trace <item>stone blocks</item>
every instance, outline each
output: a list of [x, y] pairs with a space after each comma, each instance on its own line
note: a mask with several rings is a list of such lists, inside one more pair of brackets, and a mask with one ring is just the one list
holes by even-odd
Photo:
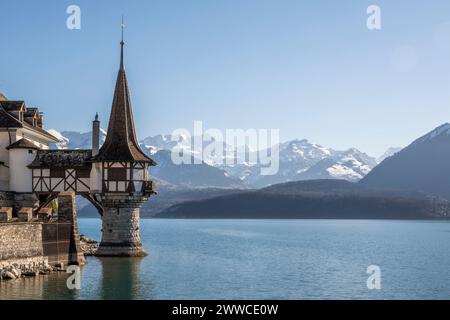
[[32, 220], [33, 216], [33, 210], [32, 208], [28, 208], [24, 207], [20, 209], [17, 215], [20, 222], [29, 222]]
[[0, 210], [0, 223], [3, 222], [8, 222], [12, 220], [12, 213], [13, 209], [10, 207], [1, 207]]
[[103, 210], [102, 225], [102, 239], [98, 249], [96, 255], [101, 256], [143, 257], [147, 255], [142, 245], [140, 237], [140, 208], [147, 199], [140, 197], [136, 197], [125, 195], [115, 195], [102, 197]]
[[61, 192], [58, 196], [58, 221], [61, 222], [72, 222], [77, 219], [76, 218], [76, 210], [75, 193], [73, 192]]

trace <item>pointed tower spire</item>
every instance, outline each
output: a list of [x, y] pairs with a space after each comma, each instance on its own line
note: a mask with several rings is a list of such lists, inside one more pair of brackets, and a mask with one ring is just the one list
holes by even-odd
[[155, 166], [156, 163], [146, 155], [140, 148], [135, 132], [134, 119], [126, 74], [123, 65], [123, 48], [124, 44], [123, 37], [124, 22], [122, 17], [122, 33], [120, 67], [117, 78], [112, 105], [107, 134], [104, 144], [100, 149], [98, 155], [93, 157], [92, 161], [109, 161], [113, 162], [117, 161], [134, 162], [145, 162]]
[[120, 66], [120, 70], [124, 70], [123, 55], [124, 57], [124, 27], [125, 29], [124, 18], [122, 14], [121, 33], [121, 43], [120, 41], [121, 47], [121, 51]]

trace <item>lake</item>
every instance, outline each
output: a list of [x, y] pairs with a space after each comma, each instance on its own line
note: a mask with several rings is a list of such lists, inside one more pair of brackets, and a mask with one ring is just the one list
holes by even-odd
[[[150, 256], [143, 258], [103, 258], [89, 257], [87, 265], [82, 268], [81, 290], [68, 290], [66, 284], [67, 275], [62, 273], [0, 283], [0, 299], [450, 299], [450, 222], [434, 221], [328, 220], [177, 220], [149, 219], [142, 221], [142, 241]], [[101, 222], [97, 219], [79, 219], [80, 233], [95, 239], [100, 239]], [[381, 271], [381, 290], [367, 288], [367, 267], [377, 265]]]

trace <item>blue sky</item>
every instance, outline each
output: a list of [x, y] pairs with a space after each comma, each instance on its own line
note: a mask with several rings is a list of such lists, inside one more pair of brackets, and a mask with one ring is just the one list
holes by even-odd
[[[29, 105], [38, 105], [45, 114], [46, 127], [61, 130], [89, 131], [94, 112], [99, 112], [104, 128], [107, 124], [119, 61], [120, 17], [125, 14], [125, 62], [139, 137], [170, 132], [178, 127], [193, 130], [193, 120], [203, 120], [205, 128], [279, 128], [282, 140], [305, 138], [320, 144], [339, 149], [355, 147], [376, 156], [391, 146], [405, 146], [414, 139], [450, 119], [450, 4], [449, 0], [417, 1], [344, 0], [340, 1], [262, 0], [131, 0], [127, 1], [83, 0], [12, 1], [0, 0], [0, 35], [2, 42], [0, 65], [0, 89], [11, 99], [25, 99]], [[371, 4], [380, 5], [382, 15], [382, 31], [369, 31], [366, 27], [366, 9]], [[67, 30], [66, 25], [66, 7], [75, 3], [81, 7], [81, 30]]]

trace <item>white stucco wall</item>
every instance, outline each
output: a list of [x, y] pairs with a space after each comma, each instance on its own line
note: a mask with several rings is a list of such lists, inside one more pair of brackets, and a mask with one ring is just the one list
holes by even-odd
[[4, 163], [4, 165], [0, 165], [0, 191], [9, 191], [9, 152], [6, 148], [11, 144], [9, 143], [15, 142], [16, 135], [15, 130], [9, 132], [3, 129], [0, 133], [0, 161]]
[[90, 177], [90, 188], [92, 192], [101, 192], [102, 188], [102, 168], [101, 170], [102, 164], [100, 163], [93, 163], [92, 166]]
[[10, 191], [21, 192], [32, 192], [32, 170], [27, 167], [34, 159], [36, 156], [36, 150], [26, 149], [9, 149], [10, 177]]
[[[32, 188], [31, 181], [31, 171], [26, 167], [34, 158], [37, 152], [34, 150], [33, 154], [29, 154], [27, 149], [21, 149], [15, 150], [18, 154], [10, 155], [10, 150], [6, 149], [9, 145], [23, 138], [25, 138], [31, 141], [38, 147], [42, 149], [48, 149], [48, 144], [53, 141], [45, 135], [27, 128], [14, 128], [10, 129], [4, 128], [0, 128], [0, 161], [4, 163], [4, 165], [0, 165], [0, 191], [11, 191], [30, 192]], [[18, 155], [20, 154], [24, 155], [23, 159]], [[11, 161], [14, 157], [15, 161]], [[14, 167], [14, 170], [10, 167]], [[13, 182], [9, 180], [15, 180]]]

